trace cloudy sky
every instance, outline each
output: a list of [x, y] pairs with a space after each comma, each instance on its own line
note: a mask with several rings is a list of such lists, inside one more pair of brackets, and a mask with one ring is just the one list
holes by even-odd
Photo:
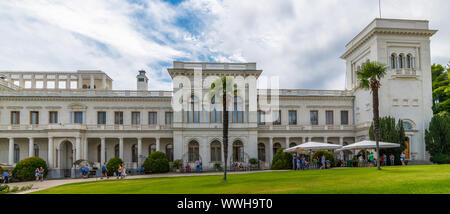
[[[0, 5], [0, 70], [63, 71], [73, 71], [85, 69], [97, 69], [107, 72], [114, 80], [114, 89], [136, 89], [135, 77], [137, 70], [142, 69], [149, 71], [150, 81], [149, 89], [171, 89], [171, 80], [166, 68], [172, 66], [172, 60], [193, 61], [246, 62], [257, 62], [258, 69], [264, 70], [263, 74], [269, 76], [279, 75], [281, 88], [330, 89], [343, 89], [344, 81], [345, 63], [339, 57], [344, 51], [344, 45], [378, 15], [378, 0], [254, 0], [183, 0], [162, 1], [158, 0], [139, 0], [133, 1], [117, 0], [53, 1], [35, 0], [31, 1], [13, 0], [1, 0]], [[432, 62], [446, 64], [450, 61], [450, 0], [382, 0], [382, 15], [386, 18], [430, 19], [430, 27], [439, 31], [432, 39]]]

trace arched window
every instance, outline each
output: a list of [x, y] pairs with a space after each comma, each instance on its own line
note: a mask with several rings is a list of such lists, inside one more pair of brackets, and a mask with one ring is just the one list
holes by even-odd
[[210, 123], [221, 123], [221, 109], [219, 103], [216, 103], [215, 98], [214, 96], [211, 100], [210, 117]]
[[232, 119], [233, 123], [243, 123], [243, 102], [241, 98], [235, 96], [234, 99], [233, 108]]
[[275, 155], [277, 151], [281, 148], [281, 144], [279, 143], [275, 143], [273, 146], [273, 155]]
[[408, 54], [406, 57], [406, 68], [410, 68], [408, 69], [412, 68], [411, 63], [412, 65], [412, 59], [411, 54]]
[[258, 160], [263, 161], [267, 160], [265, 158], [265, 144], [263, 143], [259, 143], [258, 146]]
[[101, 160], [101, 146], [100, 143], [97, 147], [97, 162], [99, 162], [100, 164]]
[[188, 161], [191, 162], [195, 162], [195, 161], [200, 159], [199, 152], [199, 143], [195, 141], [191, 141], [188, 146]]
[[238, 140], [233, 143], [233, 162], [243, 162], [244, 160], [244, 149], [243, 144], [242, 142]]
[[404, 130], [412, 130], [413, 129], [413, 125], [409, 122], [405, 121], [403, 121], [403, 126]]
[[210, 147], [211, 155], [211, 162], [214, 162], [221, 161], [221, 143], [218, 141], [216, 140], [212, 142]]
[[39, 157], [39, 146], [36, 144], [35, 143], [33, 147], [34, 149], [34, 157]]
[[119, 148], [119, 144], [116, 144], [114, 148], [115, 153], [114, 151], [114, 153], [116, 158], [119, 158], [120, 154]]
[[294, 147], [298, 144], [292, 142], [292, 143], [289, 144], [289, 148]]
[[132, 162], [138, 162], [138, 149], [136, 144], [134, 144], [133, 146], [132, 144], [131, 152]]
[[404, 56], [403, 54], [400, 54], [398, 58], [399, 69], [400, 68], [404, 68], [405, 67], [404, 64], [404, 59], [405, 61]]
[[20, 160], [20, 149], [19, 145], [15, 144], [14, 145], [14, 163], [18, 163]]
[[396, 59], [397, 57], [395, 53], [392, 53], [390, 60], [390, 67], [391, 69], [395, 69], [396, 67]]
[[154, 152], [156, 151], [156, 145], [154, 144], [150, 144], [149, 147], [149, 154], [148, 152], [149, 155]]
[[199, 105], [198, 100], [193, 94], [190, 99], [187, 114], [187, 118], [186, 118], [189, 123], [199, 123], [200, 121]]
[[168, 159], [169, 162], [173, 162], [173, 144], [167, 144], [166, 147], [166, 155]]

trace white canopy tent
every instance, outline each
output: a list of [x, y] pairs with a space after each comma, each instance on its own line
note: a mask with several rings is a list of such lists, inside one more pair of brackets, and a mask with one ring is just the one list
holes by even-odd
[[298, 152], [300, 153], [309, 151], [310, 155], [310, 161], [311, 163], [312, 155], [312, 151], [329, 150], [333, 150], [338, 149], [342, 147], [341, 145], [332, 144], [316, 142], [306, 142], [306, 143], [298, 145], [299, 146], [292, 147], [284, 150], [284, 152]]
[[[362, 141], [348, 145], [345, 146], [340, 149], [339, 150], [339, 151], [348, 150], [354, 150], [371, 149], [375, 149], [376, 147], [376, 141], [364, 140]], [[395, 143], [379, 142], [379, 148], [395, 148], [400, 147], [400, 144]]]

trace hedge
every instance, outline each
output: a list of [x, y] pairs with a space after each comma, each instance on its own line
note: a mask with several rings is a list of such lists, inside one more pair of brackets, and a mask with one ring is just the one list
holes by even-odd
[[293, 165], [293, 156], [292, 154], [287, 152], [283, 152], [283, 150], [286, 148], [280, 148], [276, 153], [273, 159], [272, 164], [272, 169], [292, 169]]
[[150, 171], [153, 173], [159, 173], [168, 172], [169, 170], [169, 163], [166, 154], [162, 152], [158, 151], [151, 153], [148, 158], [144, 161], [143, 166], [145, 170], [146, 171]]
[[113, 176], [115, 171], [117, 175], [119, 165], [122, 165], [123, 163], [122, 159], [116, 157], [109, 160], [106, 165], [107, 168], [107, 172], [108, 176]]
[[38, 157], [31, 157], [22, 160], [18, 163], [16, 165], [12, 172], [14, 178], [20, 181], [28, 181], [35, 180], [35, 172], [36, 168], [44, 167], [44, 177], [46, 176], [48, 172], [48, 168], [46, 163], [42, 158]]

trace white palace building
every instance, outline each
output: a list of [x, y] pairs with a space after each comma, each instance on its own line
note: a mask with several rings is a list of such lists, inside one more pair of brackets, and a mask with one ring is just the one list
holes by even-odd
[[[173, 91], [149, 91], [145, 71], [140, 71], [137, 77], [137, 90], [114, 90], [111, 77], [102, 71], [92, 70], [81, 70], [74, 72], [50, 72], [0, 71], [0, 163], [14, 165], [24, 158], [38, 156], [48, 162], [49, 176], [54, 178], [73, 176], [74, 161], [82, 159], [98, 164], [114, 157], [121, 157], [130, 169], [136, 169], [151, 152], [158, 151], [166, 153], [170, 161], [180, 159], [186, 164], [201, 158], [204, 168], [212, 168], [215, 162], [231, 161], [246, 162], [251, 158], [258, 158], [264, 167], [268, 168], [276, 151], [283, 147], [290, 147], [309, 141], [324, 142], [345, 145], [367, 138], [372, 119], [372, 103], [370, 91], [358, 88], [356, 73], [366, 61], [378, 61], [388, 65], [387, 75], [383, 78], [380, 90], [380, 116], [390, 116], [403, 120], [407, 138], [406, 157], [413, 161], [425, 161], [429, 159], [425, 149], [424, 134], [432, 117], [432, 91], [430, 45], [430, 37], [438, 31], [429, 29], [427, 20], [375, 19], [348, 43], [342, 57], [346, 63], [346, 77], [345, 90], [279, 89], [278, 94], [279, 110], [267, 112], [263, 110], [249, 110], [249, 104], [260, 102], [260, 98], [273, 96], [269, 91], [246, 85], [246, 92], [252, 87], [258, 92], [255, 96], [234, 97], [230, 118], [229, 157], [224, 158], [222, 152], [222, 120], [219, 106], [211, 104], [213, 111], [198, 111], [198, 107], [185, 111], [173, 110], [172, 100], [178, 90], [183, 89], [183, 84], [174, 85]], [[171, 77], [180, 76], [193, 80], [197, 69], [201, 69], [203, 78], [209, 75], [258, 78], [262, 71], [257, 68], [256, 63], [212, 63], [175, 61], [172, 68], [168, 68]], [[200, 99], [193, 95], [189, 99], [188, 106], [196, 106]], [[347, 160], [351, 155], [346, 153], [341, 156]]]

